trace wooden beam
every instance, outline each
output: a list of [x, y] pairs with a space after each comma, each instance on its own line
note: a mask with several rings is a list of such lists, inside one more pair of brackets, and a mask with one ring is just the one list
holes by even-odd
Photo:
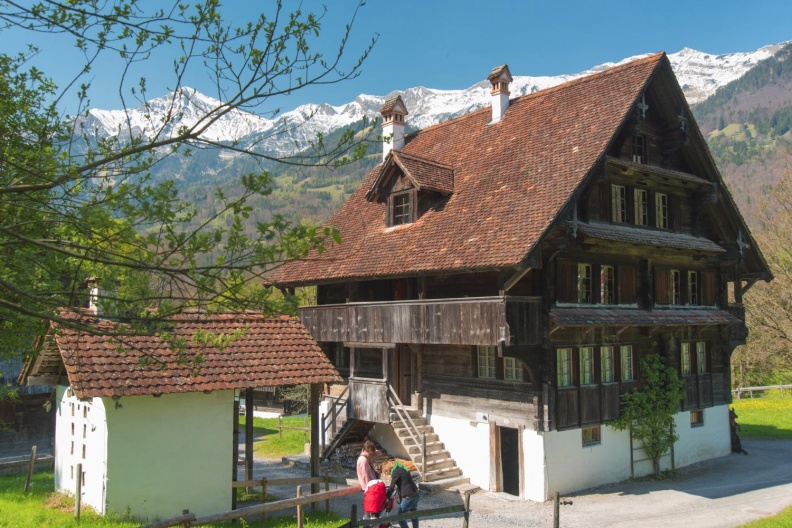
[[[320, 425], [319, 408], [321, 386], [317, 383], [311, 383], [310, 402], [311, 421], [310, 442], [310, 463], [311, 477], [319, 477], [320, 467], [320, 452], [319, 429]], [[319, 484], [311, 482], [311, 494], [315, 494], [319, 492]], [[316, 503], [312, 503], [312, 510], [314, 510]]]
[[253, 477], [253, 423], [254, 417], [253, 394], [253, 389], [248, 387], [245, 391], [245, 449], [245, 468], [246, 480], [251, 480]]

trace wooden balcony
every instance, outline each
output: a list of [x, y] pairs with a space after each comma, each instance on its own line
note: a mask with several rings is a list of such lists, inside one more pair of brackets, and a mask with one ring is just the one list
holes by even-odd
[[318, 342], [330, 342], [434, 344], [467, 345], [496, 345], [501, 341], [505, 346], [541, 344], [541, 298], [498, 296], [491, 297], [397, 301], [313, 306], [300, 308], [301, 321]]

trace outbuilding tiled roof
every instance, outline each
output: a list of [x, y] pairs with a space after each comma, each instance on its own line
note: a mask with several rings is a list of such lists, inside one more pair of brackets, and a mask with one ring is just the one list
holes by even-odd
[[[168, 334], [136, 335], [126, 326], [100, 319], [87, 319], [85, 315], [64, 312], [65, 318], [83, 317], [83, 321], [91, 324], [97, 333], [88, 333], [53, 322], [38, 358], [33, 359], [32, 368], [25, 368], [30, 376], [44, 376], [58, 373], [43, 371], [52, 367], [51, 355], [60, 354], [59, 370], [67, 375], [70, 386], [79, 398], [115, 396], [151, 395], [341, 381], [338, 373], [302, 324], [292, 316], [268, 317], [253, 313], [228, 313], [213, 315], [183, 315], [174, 318], [167, 327]], [[212, 336], [229, 336], [228, 343], [215, 345]], [[202, 361], [194, 361], [200, 354]]]
[[492, 110], [488, 107], [425, 129], [408, 137], [400, 155], [413, 156], [453, 169], [453, 195], [421, 215], [414, 223], [387, 228], [385, 203], [365, 200], [380, 171], [380, 165], [372, 170], [358, 189], [327, 223], [339, 229], [343, 242], [301, 261], [287, 263], [274, 272], [272, 280], [285, 285], [428, 272], [500, 268], [518, 265], [536, 246], [553, 225], [565, 205], [598, 162], [654, 73], [661, 67], [670, 68], [667, 58], [661, 53], [551, 88], [513, 99], [500, 122], [490, 124]]

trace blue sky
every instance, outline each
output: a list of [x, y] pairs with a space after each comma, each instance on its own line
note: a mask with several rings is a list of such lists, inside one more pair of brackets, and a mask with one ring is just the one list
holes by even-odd
[[[792, 39], [792, 0], [756, 0], [749, 2], [702, 0], [647, 2], [576, 0], [475, 1], [401, 0], [397, 2], [369, 0], [357, 16], [349, 46], [349, 59], [353, 60], [375, 33], [380, 36], [358, 79], [294, 94], [277, 102], [284, 111], [309, 102], [338, 105], [352, 100], [360, 93], [379, 95], [419, 85], [440, 89], [462, 89], [485, 79], [491, 68], [507, 62], [513, 75], [553, 75], [578, 72], [605, 62], [615, 62], [632, 55], [659, 51], [676, 52], [686, 46], [714, 54], [755, 50], [759, 47]], [[317, 47], [331, 52], [337, 48], [339, 34], [352, 15], [356, 2], [349, 0], [326, 0], [327, 12]], [[35, 42], [45, 48], [38, 65], [60, 82], [79, 62], [79, 58], [69, 56], [62, 43], [39, 36]], [[98, 65], [94, 70], [93, 107], [118, 108], [118, 74], [108, 65]], [[150, 97], [164, 95], [172, 82], [167, 61], [150, 61], [144, 65]], [[224, 10], [237, 23], [253, 15], [252, 9], [269, 9], [271, 1], [226, 0]], [[196, 70], [184, 83], [212, 95], [205, 71]], [[321, 10], [322, 1], [304, 0], [303, 10]], [[11, 33], [0, 33], [0, 44], [9, 45]], [[287, 10], [298, 5], [295, 0], [283, 0]]]

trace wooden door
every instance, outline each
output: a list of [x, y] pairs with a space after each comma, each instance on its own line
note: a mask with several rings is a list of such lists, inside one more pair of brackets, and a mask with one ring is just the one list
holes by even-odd
[[408, 407], [412, 405], [413, 384], [413, 366], [413, 354], [411, 350], [408, 346], [400, 344], [392, 351], [393, 355], [392, 360], [390, 363], [391, 369], [389, 380], [390, 385], [396, 393], [401, 402]]
[[502, 489], [503, 492], [516, 496], [520, 496], [520, 472], [519, 470], [521, 462], [519, 454], [519, 430], [514, 428], [502, 427], [498, 427], [500, 439], [500, 458]]

